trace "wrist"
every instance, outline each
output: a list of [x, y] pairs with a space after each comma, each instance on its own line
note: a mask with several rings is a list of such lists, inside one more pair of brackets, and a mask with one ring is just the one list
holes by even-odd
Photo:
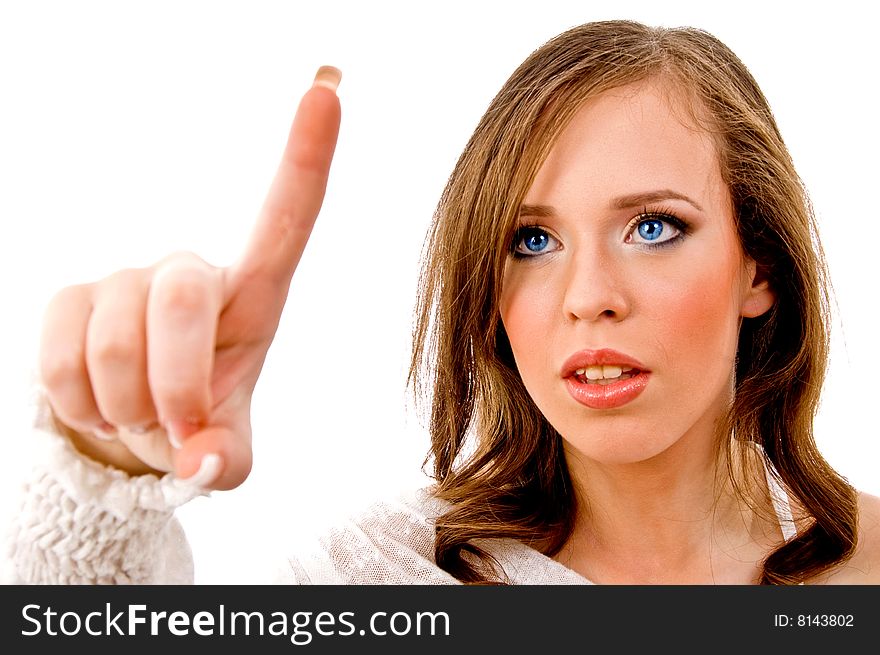
[[161, 478], [166, 472], [151, 467], [133, 455], [129, 449], [118, 440], [109, 441], [87, 433], [83, 433], [73, 429], [58, 418], [49, 405], [50, 422], [53, 429], [59, 434], [67, 438], [77, 451], [88, 458], [101, 464], [113, 467], [133, 476], [152, 474]]

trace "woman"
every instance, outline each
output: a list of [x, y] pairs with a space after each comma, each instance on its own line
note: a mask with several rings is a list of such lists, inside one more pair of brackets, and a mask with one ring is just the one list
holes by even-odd
[[[383, 504], [325, 536], [314, 553], [302, 552], [281, 577], [288, 582], [870, 583], [880, 581], [880, 499], [857, 492], [825, 462], [813, 443], [812, 426], [827, 357], [827, 319], [823, 264], [809, 206], [767, 103], [745, 67], [721, 42], [697, 30], [662, 30], [620, 21], [586, 24], [551, 40], [526, 60], [497, 94], [463, 153], [441, 198], [427, 251], [411, 370], [416, 390], [431, 389], [431, 452], [437, 486], [399, 506]], [[187, 579], [188, 564], [172, 509], [205, 488], [230, 489], [245, 480], [251, 465], [249, 410], [251, 395], [283, 308], [287, 288], [322, 200], [339, 123], [336, 70], [322, 69], [297, 113], [287, 150], [245, 254], [229, 269], [214, 269], [190, 254], [172, 256], [147, 269], [121, 271], [98, 283], [64, 289], [47, 311], [41, 358], [50, 430], [67, 436], [52, 442], [54, 460], [30, 492], [31, 508], [12, 537], [18, 577], [24, 581], [149, 581]], [[65, 552], [48, 549], [39, 534], [63, 531]]]

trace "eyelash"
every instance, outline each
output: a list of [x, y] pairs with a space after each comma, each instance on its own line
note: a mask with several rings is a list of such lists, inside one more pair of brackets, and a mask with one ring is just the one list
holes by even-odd
[[556, 240], [544, 227], [536, 223], [535, 224], [521, 225], [515, 232], [514, 237], [511, 243], [511, 253], [515, 259], [527, 259], [535, 257], [543, 253], [526, 254], [519, 251], [519, 244], [531, 233], [539, 233], [547, 235], [551, 239]]
[[661, 242], [655, 243], [638, 243], [639, 246], [654, 250], [671, 246], [676, 244], [691, 233], [690, 225], [669, 209], [661, 208], [654, 210], [648, 210], [646, 206], [641, 213], [633, 219], [627, 227], [627, 234], [626, 239], [630, 239], [641, 223], [652, 220], [657, 220], [668, 224], [675, 228], [679, 232], [675, 236]]
[[[674, 245], [690, 234], [690, 225], [671, 211], [667, 209], [650, 210], [646, 208], [628, 224], [625, 238], [630, 239], [640, 224], [652, 220], [657, 220], [672, 226], [678, 231], [676, 235], [664, 241], [656, 243], [637, 243], [638, 246], [652, 250], [664, 248]], [[537, 232], [545, 234], [551, 239], [555, 239], [542, 225], [535, 223], [520, 226], [516, 231], [511, 244], [511, 252], [514, 258], [519, 259], [534, 258], [543, 253], [526, 254], [518, 250], [520, 244], [529, 232]]]

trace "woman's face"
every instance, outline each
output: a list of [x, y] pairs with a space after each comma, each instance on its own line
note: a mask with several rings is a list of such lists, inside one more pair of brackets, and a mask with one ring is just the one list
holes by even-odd
[[546, 418], [580, 456], [607, 463], [628, 463], [648, 460], [679, 442], [685, 448], [696, 439], [711, 438], [714, 423], [731, 401], [739, 319], [758, 315], [770, 308], [773, 298], [765, 283], [755, 282], [755, 264], [744, 257], [735, 229], [731, 200], [721, 175], [716, 149], [709, 135], [686, 124], [675, 93], [666, 93], [655, 81], [615, 89], [587, 102], [568, 126], [540, 170], [524, 202], [514, 250], [505, 269], [500, 312], [523, 383]]

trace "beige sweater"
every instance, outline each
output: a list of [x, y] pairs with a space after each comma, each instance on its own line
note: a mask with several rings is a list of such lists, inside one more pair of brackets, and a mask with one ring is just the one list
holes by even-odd
[[[34, 438], [42, 444], [34, 472], [22, 492], [22, 505], [9, 530], [2, 582], [20, 584], [190, 584], [194, 577], [192, 554], [181, 525], [174, 515], [176, 508], [205, 492], [169, 475], [159, 478], [152, 475], [133, 477], [90, 460], [78, 453], [65, 438], [53, 432], [47, 421], [37, 421]], [[433, 521], [444, 507], [427, 489], [420, 489], [392, 501], [376, 502], [359, 514], [310, 539], [303, 539], [292, 551], [265, 566], [266, 578], [254, 579], [252, 583], [335, 584], [458, 584], [457, 580], [435, 565], [433, 557]], [[513, 584], [589, 584], [590, 580], [535, 550], [511, 539], [480, 543], [496, 557]], [[795, 533], [787, 498], [768, 471], [767, 478], [785, 538]], [[264, 558], [266, 553], [256, 553], [254, 559]]]
[[[90, 460], [75, 451], [67, 440], [41, 425], [33, 436], [41, 442], [36, 469], [22, 492], [22, 503], [8, 534], [4, 582], [18, 584], [191, 584], [194, 576], [192, 554], [174, 509], [204, 493], [169, 474], [161, 478], [151, 475], [133, 477]], [[424, 488], [392, 500], [373, 503], [363, 512], [310, 539], [302, 539], [292, 553], [265, 567], [266, 577], [253, 583], [332, 584], [458, 584], [457, 580], [435, 565], [433, 558], [433, 521], [443, 506]], [[497, 540], [488, 545], [515, 584], [584, 584], [590, 581], [548, 557], [513, 540]]]

